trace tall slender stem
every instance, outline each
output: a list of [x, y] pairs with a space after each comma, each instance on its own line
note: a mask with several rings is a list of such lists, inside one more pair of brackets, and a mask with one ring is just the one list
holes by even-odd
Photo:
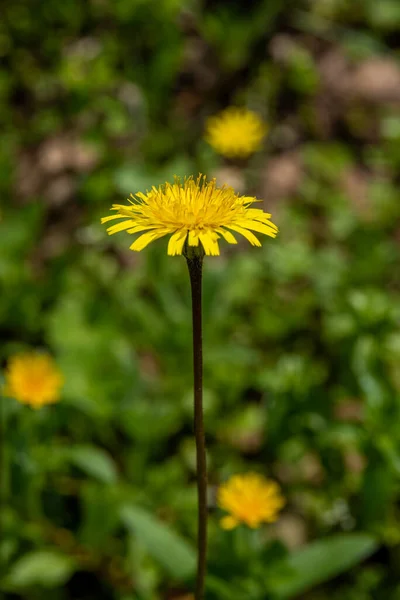
[[207, 540], [207, 476], [206, 457], [202, 394], [202, 374], [203, 368], [202, 347], [202, 256], [195, 255], [187, 259], [191, 285], [192, 301], [193, 347], [194, 392], [194, 426], [196, 445], [198, 506], [198, 557], [195, 600], [203, 600], [204, 595], [206, 568]]

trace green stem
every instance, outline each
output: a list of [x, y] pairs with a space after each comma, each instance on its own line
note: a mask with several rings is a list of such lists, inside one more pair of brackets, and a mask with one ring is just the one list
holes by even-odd
[[187, 256], [187, 261], [191, 283], [192, 303], [193, 343], [194, 400], [194, 428], [196, 444], [197, 479], [198, 503], [198, 558], [195, 594], [195, 600], [203, 600], [204, 595], [206, 568], [207, 540], [207, 476], [206, 459], [205, 438], [203, 416], [202, 389], [202, 373], [203, 369], [202, 348], [202, 255]]

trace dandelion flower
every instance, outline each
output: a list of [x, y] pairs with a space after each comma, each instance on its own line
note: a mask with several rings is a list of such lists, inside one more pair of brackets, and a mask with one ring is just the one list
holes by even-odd
[[285, 498], [280, 494], [280, 489], [277, 483], [255, 473], [240, 475], [235, 475], [219, 487], [217, 499], [219, 507], [228, 512], [230, 516], [225, 516], [221, 521], [221, 526], [225, 529], [232, 529], [242, 523], [252, 528], [258, 528], [263, 522], [268, 523], [276, 521], [279, 512], [285, 503]]
[[257, 114], [244, 108], [229, 107], [217, 115], [210, 117], [207, 121], [205, 139], [218, 153], [229, 158], [246, 158], [257, 151], [261, 148], [262, 141], [267, 132], [266, 126]]
[[202, 246], [206, 255], [220, 255], [218, 239], [223, 238], [230, 244], [238, 243], [232, 231], [241, 234], [254, 246], [262, 246], [253, 231], [272, 237], [276, 237], [278, 229], [269, 219], [271, 215], [251, 206], [257, 199], [249, 196], [240, 196], [229, 186], [217, 187], [215, 178], [208, 182], [204, 176], [199, 175], [195, 181], [192, 176], [182, 181], [176, 177], [173, 184], [167, 183], [144, 194], [140, 192], [135, 195], [131, 194], [129, 201], [130, 205], [113, 205], [112, 210], [116, 213], [101, 219], [102, 224], [118, 218], [123, 220], [107, 229], [109, 235], [122, 231], [132, 234], [141, 234], [130, 246], [130, 250], [141, 251], [151, 242], [169, 234], [168, 255], [181, 255], [184, 251], [185, 243], [192, 247]]
[[6, 382], [4, 392], [6, 395], [14, 398], [21, 403], [29, 405], [33, 408], [37, 409], [44, 405], [54, 403], [58, 401], [60, 397], [60, 391], [63, 384], [63, 378], [61, 373], [52, 358], [47, 354], [36, 352], [25, 352], [13, 356], [9, 359], [5, 375]]

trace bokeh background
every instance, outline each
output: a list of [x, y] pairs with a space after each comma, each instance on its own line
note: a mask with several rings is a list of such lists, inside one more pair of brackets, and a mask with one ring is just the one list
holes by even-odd
[[[4, 487], [0, 540], [1, 592], [6, 600], [184, 600], [193, 580], [196, 527], [195, 459], [192, 426], [191, 316], [188, 278], [184, 259], [167, 257], [165, 239], [138, 254], [128, 251], [130, 240], [124, 233], [109, 239], [99, 222], [113, 202], [172, 178], [201, 172], [262, 199], [281, 230], [277, 240], [265, 239], [262, 248], [225, 248], [221, 257], [206, 259], [204, 287], [205, 409], [210, 476], [210, 573], [207, 600], [373, 600], [400, 599], [400, 367], [399, 171], [400, 161], [400, 74], [399, 49], [400, 3], [396, 0], [316, 0], [288, 2], [281, 0], [87, 0], [4, 0], [0, 25], [0, 113], [2, 142], [0, 146], [0, 300], [1, 360], [23, 349], [45, 349], [54, 356], [66, 379], [61, 402], [35, 412], [11, 399], [2, 399], [2, 479], [8, 466], [11, 484]], [[229, 475], [256, 470], [278, 481], [288, 502], [278, 522], [258, 533], [257, 543], [220, 529], [214, 491]], [[206, 118], [231, 105], [246, 106], [261, 115], [270, 129], [262, 151], [240, 166], [218, 156], [203, 139]]]

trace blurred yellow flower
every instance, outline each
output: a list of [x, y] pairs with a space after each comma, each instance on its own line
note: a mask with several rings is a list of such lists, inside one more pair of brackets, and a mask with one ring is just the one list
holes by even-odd
[[218, 153], [229, 158], [245, 158], [258, 151], [261, 147], [262, 141], [267, 132], [267, 128], [259, 116], [255, 113], [245, 108], [229, 107], [217, 115], [208, 118], [206, 125], [206, 130], [205, 139]]
[[27, 404], [36, 409], [48, 404], [54, 403], [58, 401], [60, 397], [60, 391], [63, 384], [63, 376], [52, 358], [47, 354], [36, 352], [25, 352], [13, 356], [9, 359], [5, 374], [6, 381], [4, 391], [6, 395], [14, 398], [23, 404]]
[[268, 219], [272, 216], [261, 209], [249, 208], [258, 199], [248, 196], [238, 196], [230, 186], [217, 187], [215, 179], [207, 181], [205, 176], [199, 175], [195, 181], [192, 176], [181, 181], [178, 177], [173, 184], [167, 183], [144, 194], [140, 192], [135, 195], [131, 194], [130, 205], [114, 204], [112, 208], [117, 214], [101, 218], [102, 224], [122, 217], [123, 221], [106, 229], [109, 235], [122, 231], [132, 234], [143, 232], [129, 248], [135, 251], [142, 251], [150, 242], [167, 235], [171, 235], [168, 245], [168, 255], [182, 255], [186, 241], [189, 246], [195, 247], [201, 244], [206, 255], [220, 255], [218, 240], [221, 236], [230, 244], [238, 243], [230, 230], [242, 234], [253, 246], [262, 246], [252, 230], [275, 238], [279, 229]]
[[217, 502], [220, 508], [231, 514], [221, 519], [221, 526], [225, 529], [232, 529], [242, 523], [252, 528], [258, 528], [263, 522], [270, 523], [276, 521], [279, 512], [285, 503], [285, 499], [281, 494], [280, 489], [277, 483], [258, 474], [254, 473], [240, 475], [235, 475], [219, 487], [217, 498]]

